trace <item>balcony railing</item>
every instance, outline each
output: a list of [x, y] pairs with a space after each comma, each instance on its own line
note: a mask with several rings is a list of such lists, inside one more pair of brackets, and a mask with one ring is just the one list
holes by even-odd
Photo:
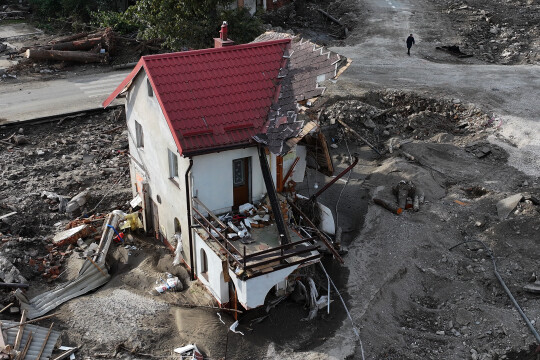
[[[214, 220], [218, 224], [220, 228], [234, 232], [234, 230], [224, 223], [197, 198], [194, 197], [192, 202], [193, 208], [192, 217], [195, 222], [221, 250], [223, 250], [229, 264], [238, 276], [250, 278], [273, 271], [318, 259], [322, 256], [318, 253], [315, 255], [305, 256], [320, 248], [319, 246], [313, 245], [315, 238], [312, 237], [263, 250], [255, 252], [248, 253], [245, 244], [240, 251], [232, 241], [228, 239], [226, 233], [216, 227], [210, 219]], [[202, 208], [208, 215], [206, 216], [198, 210], [196, 205]], [[297, 256], [302, 257], [293, 261], [286, 261]], [[305, 246], [307, 242], [310, 246]]]

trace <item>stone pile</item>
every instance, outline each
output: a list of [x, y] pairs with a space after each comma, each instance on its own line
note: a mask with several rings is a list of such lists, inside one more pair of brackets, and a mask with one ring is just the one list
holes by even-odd
[[373, 144], [380, 144], [392, 137], [411, 138], [417, 140], [428, 139], [439, 133], [446, 133], [454, 135], [466, 135], [480, 132], [494, 125], [496, 121], [482, 110], [470, 105], [463, 105], [459, 99], [447, 100], [434, 99], [399, 91], [383, 91], [381, 92], [371, 92], [366, 95], [356, 99], [340, 100], [324, 109], [321, 118], [322, 125], [330, 125], [342, 121], [351, 127]]

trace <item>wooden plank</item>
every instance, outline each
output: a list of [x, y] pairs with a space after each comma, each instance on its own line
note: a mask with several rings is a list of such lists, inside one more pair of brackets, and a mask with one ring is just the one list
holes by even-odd
[[18, 350], [21, 343], [22, 337], [27, 316], [27, 311], [23, 309], [19, 325], [15, 325], [20, 327], [19, 328], [15, 339], [14, 347], [14, 350]]
[[60, 360], [64, 359], [68, 357], [79, 349], [79, 347], [76, 347], [72, 349], [67, 351], [53, 359], [54, 360]]
[[28, 339], [23, 350], [19, 355], [17, 358], [17, 359], [22, 360], [24, 360], [29, 349], [33, 338], [33, 333], [31, 332], [30, 331]]
[[344, 261], [334, 247], [330, 244], [326, 238], [303, 212], [294, 204], [291, 200], [287, 199], [288, 202], [294, 210], [300, 214], [303, 218], [303, 220], [307, 222], [309, 226], [315, 230], [320, 238], [338, 261], [343, 265]]
[[2, 330], [2, 323], [0, 320], [0, 349], [2, 349], [6, 346]]
[[350, 132], [361, 140], [373, 150], [378, 154], [381, 155], [380, 151], [373, 146], [372, 144], [359, 134], [347, 124], [341, 120], [339, 119], [338, 118], [338, 122], [342, 125]]
[[330, 176], [334, 173], [334, 169], [328, 146], [326, 139], [326, 138], [322, 132], [323, 131], [319, 131], [318, 136], [323, 152], [327, 168], [327, 175]]
[[36, 358], [36, 360], [40, 360], [42, 354], [45, 348], [53, 328], [54, 323], [55, 322], [51, 323], [50, 327], [42, 345], [42, 346]]

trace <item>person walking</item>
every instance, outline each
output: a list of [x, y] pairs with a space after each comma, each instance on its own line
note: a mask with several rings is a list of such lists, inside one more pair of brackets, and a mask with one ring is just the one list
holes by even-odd
[[413, 36], [413, 34], [410, 34], [406, 41], [408, 51], [407, 53], [410, 57], [410, 50], [413, 44], [415, 44], [415, 40]]

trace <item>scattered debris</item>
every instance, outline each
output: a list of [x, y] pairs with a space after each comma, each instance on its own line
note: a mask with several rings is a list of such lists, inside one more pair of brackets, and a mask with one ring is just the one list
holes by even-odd
[[523, 199], [523, 195], [521, 194], [515, 194], [499, 201], [497, 204], [497, 210], [498, 216], [501, 221], [507, 218], [510, 213], [515, 209], [519, 202]]

